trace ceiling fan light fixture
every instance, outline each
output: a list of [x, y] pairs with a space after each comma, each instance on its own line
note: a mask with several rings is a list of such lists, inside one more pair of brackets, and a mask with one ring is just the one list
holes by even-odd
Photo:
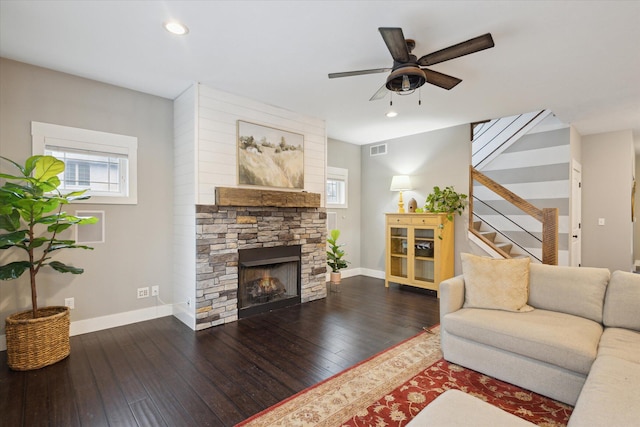
[[426, 77], [424, 72], [419, 67], [411, 65], [409, 66], [399, 68], [391, 72], [387, 79], [386, 86], [388, 90], [399, 93], [413, 91], [426, 83]]
[[393, 110], [389, 110], [385, 115], [386, 117], [391, 118], [395, 117], [399, 114], [397, 112]]

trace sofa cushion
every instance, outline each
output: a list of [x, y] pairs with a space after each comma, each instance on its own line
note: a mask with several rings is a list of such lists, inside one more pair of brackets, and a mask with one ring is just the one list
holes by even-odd
[[440, 395], [421, 411], [408, 423], [406, 427], [440, 427], [444, 426], [451, 427], [468, 427], [472, 419], [475, 426], [497, 426], [530, 427], [535, 425], [486, 402], [478, 398], [456, 389], [449, 389]]
[[602, 324], [580, 317], [544, 310], [536, 310], [525, 313], [518, 313], [494, 310], [464, 308], [444, 316], [442, 326], [448, 333], [462, 338], [561, 367], [571, 371], [586, 375], [596, 357], [598, 344], [603, 331]]
[[604, 299], [607, 285], [610, 277], [610, 271], [604, 268], [555, 266], [540, 264], [530, 264], [530, 290], [528, 304], [536, 308], [576, 315], [602, 323]]
[[527, 304], [529, 289], [529, 258], [515, 259], [494, 259], [465, 253], [461, 253], [462, 267], [465, 285], [465, 298], [464, 307], [470, 307], [523, 312], [533, 310]]
[[568, 423], [568, 427], [577, 426], [639, 426], [640, 414], [640, 386], [640, 365], [611, 356], [603, 356], [599, 355], [592, 367]]
[[598, 352], [598, 358], [602, 355], [617, 357], [632, 362], [640, 364], [640, 332], [627, 329], [617, 328], [605, 328], [599, 343]]
[[603, 316], [603, 321], [606, 326], [624, 328], [640, 331], [640, 275], [628, 272], [619, 271], [615, 271], [612, 275], [607, 291]]

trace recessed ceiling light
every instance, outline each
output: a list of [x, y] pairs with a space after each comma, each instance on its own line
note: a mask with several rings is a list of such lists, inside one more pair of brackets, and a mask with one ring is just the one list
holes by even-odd
[[164, 28], [169, 32], [176, 35], [186, 35], [189, 31], [188, 27], [187, 27], [183, 24], [177, 21], [173, 20], [172, 21], [168, 21], [163, 24]]

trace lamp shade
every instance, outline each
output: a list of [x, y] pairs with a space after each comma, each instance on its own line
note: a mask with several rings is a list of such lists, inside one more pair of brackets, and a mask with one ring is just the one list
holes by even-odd
[[412, 189], [410, 177], [406, 175], [400, 175], [396, 176], [393, 176], [390, 188], [390, 191], [407, 191]]

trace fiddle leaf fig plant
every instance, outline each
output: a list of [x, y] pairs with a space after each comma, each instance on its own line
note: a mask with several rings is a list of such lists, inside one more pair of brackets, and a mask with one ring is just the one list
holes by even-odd
[[344, 259], [345, 253], [341, 245], [336, 242], [340, 235], [340, 232], [337, 228], [330, 231], [327, 241], [329, 245], [329, 249], [327, 252], [327, 263], [331, 268], [333, 273], [337, 273], [341, 269], [346, 268], [349, 262]]
[[[467, 195], [455, 191], [453, 186], [448, 186], [441, 190], [438, 186], [433, 186], [433, 192], [428, 195], [424, 208], [425, 211], [436, 213], [446, 213], [447, 219], [452, 222], [455, 214], [462, 215], [463, 212], [467, 204]], [[442, 233], [444, 225], [440, 223], [439, 227]], [[438, 239], [442, 239], [442, 234], [440, 234]]]
[[96, 217], [79, 217], [70, 215], [63, 211], [63, 206], [77, 200], [87, 199], [91, 196], [85, 194], [86, 190], [76, 191], [64, 194], [59, 191], [60, 181], [58, 175], [64, 172], [65, 166], [64, 162], [52, 156], [35, 155], [27, 159], [24, 166], [4, 157], [0, 158], [14, 165], [19, 170], [19, 175], [0, 173], [0, 178], [6, 181], [0, 189], [0, 249], [23, 254], [23, 259], [4, 263], [7, 260], [16, 259], [13, 253], [1, 260], [4, 264], [0, 265], [0, 280], [16, 279], [29, 270], [33, 318], [37, 317], [37, 295], [36, 278], [42, 267], [48, 266], [59, 272], [77, 274], [81, 274], [85, 270], [56, 261], [50, 259], [56, 251], [75, 248], [92, 249], [91, 247], [76, 244], [74, 240], [59, 238], [60, 233], [76, 224], [92, 224], [98, 222]]

